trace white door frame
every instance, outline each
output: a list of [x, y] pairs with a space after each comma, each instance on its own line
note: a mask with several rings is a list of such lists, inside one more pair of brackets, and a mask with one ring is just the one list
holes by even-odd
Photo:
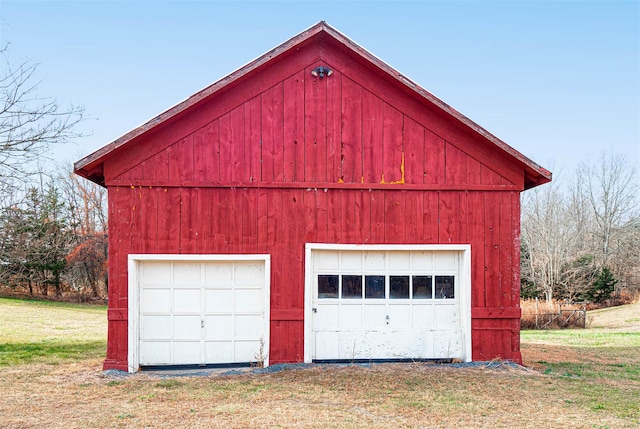
[[359, 251], [456, 251], [462, 253], [460, 260], [460, 294], [459, 305], [463, 350], [463, 362], [470, 362], [472, 358], [471, 337], [471, 244], [441, 244], [407, 245], [397, 244], [383, 245], [338, 244], [320, 243], [306, 243], [305, 248], [305, 296], [304, 319], [304, 361], [308, 363], [312, 362], [313, 334], [312, 326], [313, 288], [314, 284], [312, 250], [333, 250], [338, 251], [342, 250]]
[[137, 254], [128, 254], [128, 373], [138, 372], [140, 356], [139, 352], [140, 344], [139, 338], [140, 314], [140, 287], [138, 280], [139, 264], [146, 261], [165, 261], [169, 262], [190, 261], [198, 262], [211, 261], [231, 262], [236, 261], [263, 261], [265, 265], [264, 294], [264, 348], [266, 356], [264, 362], [265, 367], [269, 365], [270, 313], [270, 254], [265, 254]]

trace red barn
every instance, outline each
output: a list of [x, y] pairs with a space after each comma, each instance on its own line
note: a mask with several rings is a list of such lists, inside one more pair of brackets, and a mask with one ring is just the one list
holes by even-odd
[[109, 322], [107, 357], [103, 368], [135, 371], [146, 365], [198, 365], [390, 359], [487, 360], [501, 358], [520, 362], [519, 249], [520, 191], [551, 181], [551, 174], [327, 25], [321, 22], [76, 163], [75, 173], [107, 187], [109, 202]]

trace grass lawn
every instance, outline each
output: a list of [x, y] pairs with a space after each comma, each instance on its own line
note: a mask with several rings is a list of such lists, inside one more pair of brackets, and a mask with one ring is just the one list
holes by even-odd
[[[0, 347], [9, 347], [0, 351], [0, 427], [58, 427], [70, 428], [137, 427], [306, 428], [535, 428], [558, 427], [585, 428], [636, 428], [640, 426], [640, 332], [625, 328], [628, 323], [602, 328], [595, 319], [590, 329], [582, 330], [538, 332], [526, 331], [521, 334], [526, 369], [509, 366], [454, 368], [448, 365], [410, 364], [388, 364], [365, 366], [314, 366], [265, 374], [248, 373], [229, 376], [217, 374], [204, 377], [163, 378], [145, 373], [124, 376], [106, 375], [101, 372], [105, 343], [106, 312], [104, 308], [64, 305], [51, 305], [12, 300], [0, 300]], [[43, 354], [25, 352], [24, 363], [15, 351], [30, 343], [41, 345]], [[62, 348], [78, 346], [74, 352], [66, 354], [47, 346], [51, 341]], [[32, 320], [21, 320], [19, 312]]]
[[107, 329], [106, 306], [94, 306], [43, 301], [11, 299], [0, 298], [0, 368], [9, 365], [32, 363], [58, 364], [64, 362], [103, 357], [106, 349], [106, 337]]

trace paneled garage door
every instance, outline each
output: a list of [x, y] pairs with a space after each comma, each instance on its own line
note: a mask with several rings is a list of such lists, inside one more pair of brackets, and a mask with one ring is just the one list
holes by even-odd
[[239, 364], [260, 361], [266, 364], [269, 334], [269, 266], [268, 255], [212, 256], [179, 256], [131, 255], [130, 260], [130, 349], [130, 363], [136, 370], [138, 366], [176, 365]]
[[307, 248], [307, 270], [306, 360], [315, 361], [332, 360], [403, 359], [455, 359], [470, 360], [470, 348], [469, 262], [470, 246], [338, 246], [309, 244]]

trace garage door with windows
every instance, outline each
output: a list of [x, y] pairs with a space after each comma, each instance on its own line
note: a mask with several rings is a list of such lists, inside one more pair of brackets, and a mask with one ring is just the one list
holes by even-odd
[[305, 361], [364, 360], [460, 359], [466, 361], [471, 360], [470, 329], [470, 247], [466, 245], [399, 246], [395, 245], [363, 246], [345, 245], [307, 244], [305, 330]]
[[248, 364], [259, 361], [264, 364], [268, 364], [267, 358], [269, 337], [269, 256], [263, 255], [131, 255], [129, 262], [129, 361], [132, 372], [143, 366], [164, 366], [234, 364]]

